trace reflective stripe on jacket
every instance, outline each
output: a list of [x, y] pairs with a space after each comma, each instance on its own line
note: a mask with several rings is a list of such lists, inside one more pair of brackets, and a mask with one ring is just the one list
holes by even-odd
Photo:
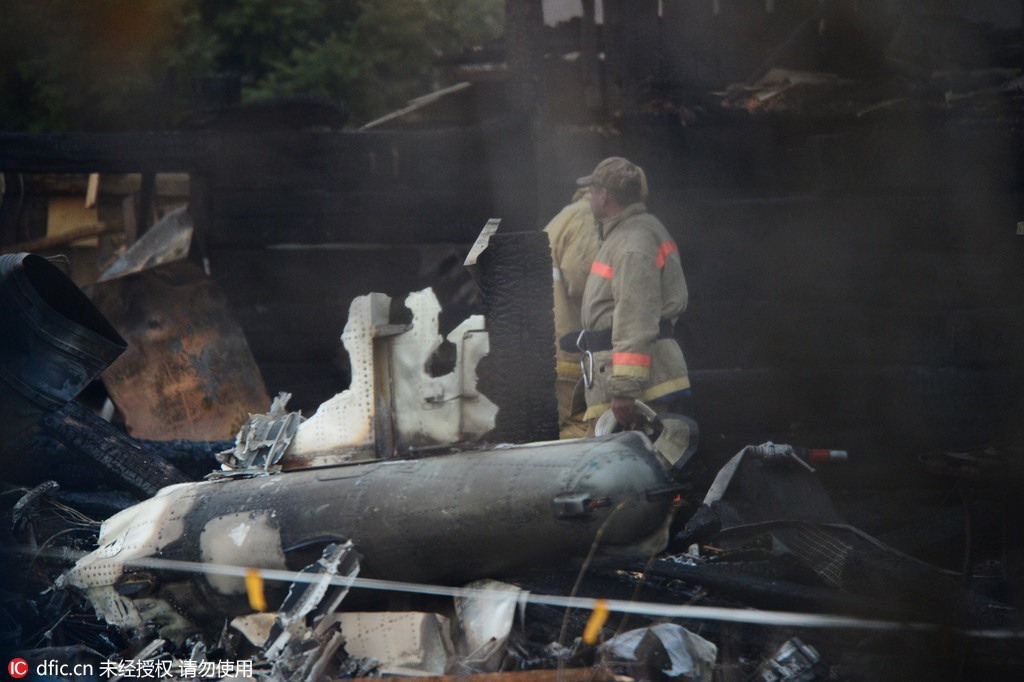
[[587, 393], [587, 419], [596, 418], [609, 408], [612, 397], [629, 397], [650, 401], [690, 387], [688, 373], [681, 349], [674, 338], [658, 339], [661, 319], [674, 321], [687, 306], [688, 293], [677, 246], [660, 221], [648, 213], [643, 203], [637, 203], [626, 208], [621, 214], [602, 223], [599, 232], [602, 242], [588, 275], [582, 303], [582, 323], [585, 330], [612, 329], [612, 350], [594, 353], [594, 381]]

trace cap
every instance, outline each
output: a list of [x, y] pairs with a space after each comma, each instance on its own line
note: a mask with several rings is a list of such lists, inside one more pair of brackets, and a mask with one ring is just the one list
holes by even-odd
[[609, 157], [600, 162], [591, 174], [577, 179], [576, 184], [580, 187], [592, 185], [597, 185], [611, 190], [637, 194], [643, 201], [647, 197], [647, 184], [645, 174], [641, 168], [623, 157]]

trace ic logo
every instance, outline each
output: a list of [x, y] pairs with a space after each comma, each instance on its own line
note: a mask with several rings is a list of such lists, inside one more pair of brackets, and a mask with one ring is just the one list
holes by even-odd
[[28, 673], [28, 664], [26, 660], [19, 658], [15, 658], [10, 661], [8, 665], [8, 671], [11, 677], [16, 678], [24, 678]]

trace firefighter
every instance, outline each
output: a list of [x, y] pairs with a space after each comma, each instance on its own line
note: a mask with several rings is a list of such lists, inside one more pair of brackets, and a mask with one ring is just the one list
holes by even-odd
[[645, 209], [646, 179], [642, 169], [625, 158], [613, 157], [601, 161], [590, 175], [577, 179], [577, 186], [590, 189], [590, 202], [600, 246], [585, 283], [581, 311], [582, 331], [576, 345], [583, 354], [582, 367], [587, 409], [584, 416], [593, 432], [595, 420], [610, 408], [619, 424], [626, 428], [637, 421], [636, 399], [658, 411], [692, 416], [692, 394], [687, 368], [681, 348], [674, 337], [674, 324], [687, 305], [688, 293], [677, 245], [659, 220]]
[[[553, 265], [554, 297], [554, 323], [557, 339], [574, 332], [577, 336], [582, 326], [580, 315], [584, 286], [599, 245], [590, 204], [590, 188], [581, 188], [576, 191], [571, 203], [562, 209], [545, 228], [550, 243]], [[556, 349], [556, 394], [558, 405], [560, 435], [562, 439], [584, 437], [588, 431], [583, 417], [586, 407], [581, 377], [580, 354], [574, 347], [564, 349], [560, 347]]]

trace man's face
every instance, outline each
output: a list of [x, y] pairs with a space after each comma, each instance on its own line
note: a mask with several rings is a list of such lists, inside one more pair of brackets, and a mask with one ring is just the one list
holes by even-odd
[[606, 207], [608, 200], [608, 193], [606, 189], [599, 185], [590, 185], [590, 203], [595, 220], [601, 220], [607, 217], [606, 211]]

